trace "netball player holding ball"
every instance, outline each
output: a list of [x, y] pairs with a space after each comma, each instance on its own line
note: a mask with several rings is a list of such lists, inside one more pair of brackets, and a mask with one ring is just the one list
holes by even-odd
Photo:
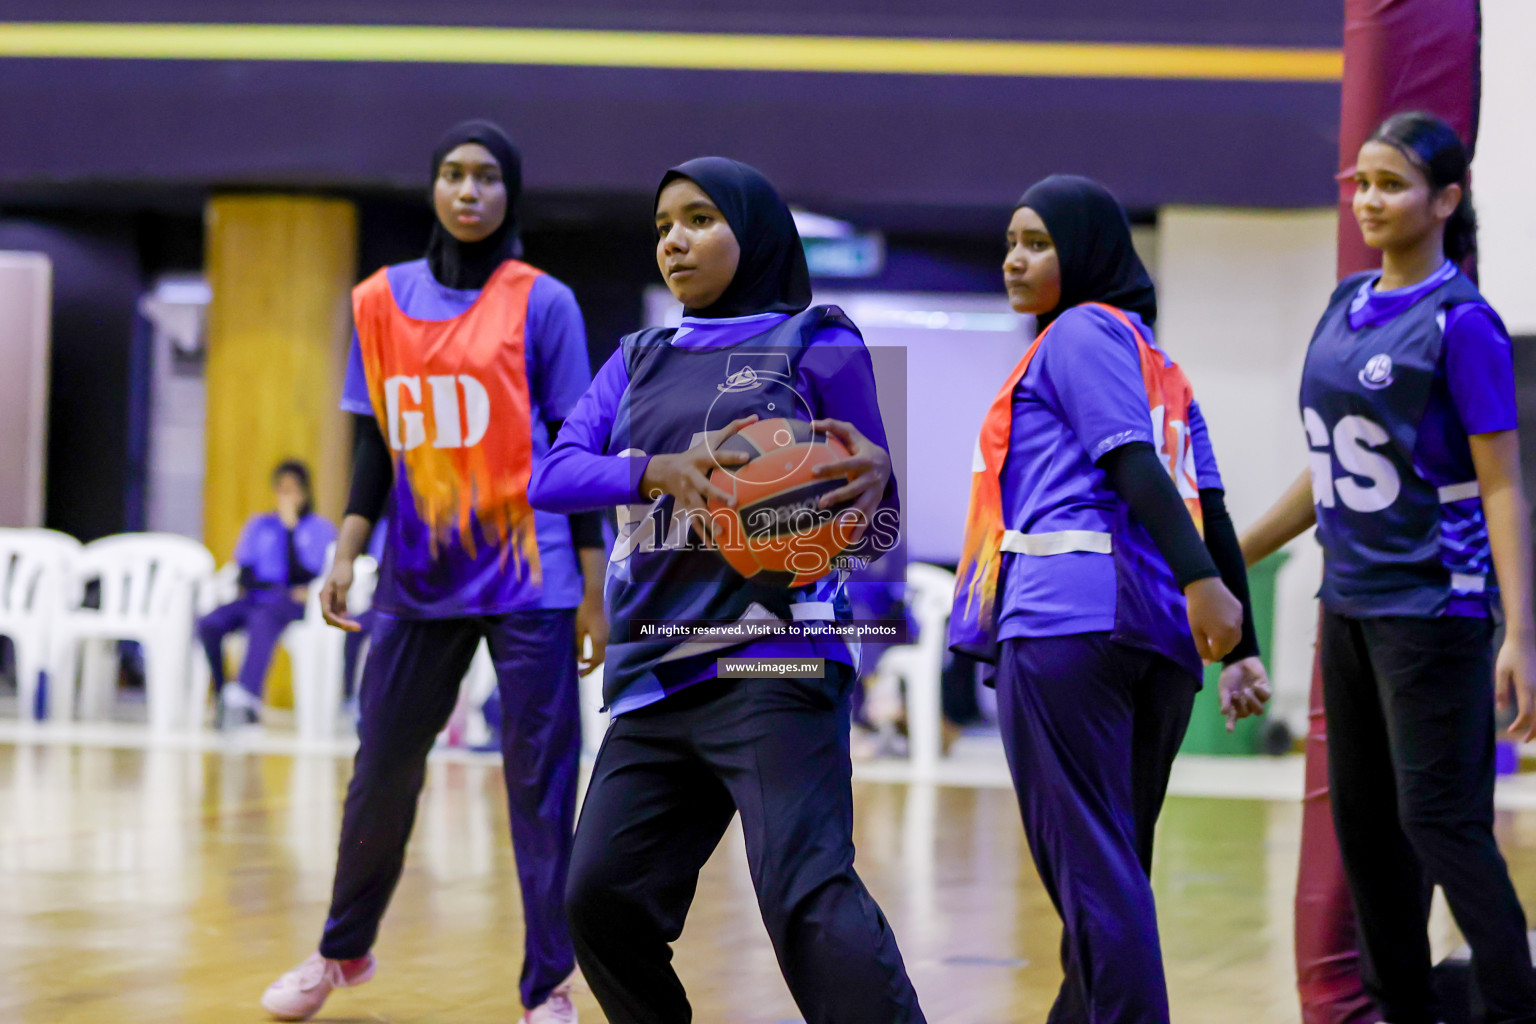
[[1247, 606], [1246, 573], [1202, 417], [1183, 372], [1153, 343], [1156, 292], [1133, 248], [1125, 214], [1111, 193], [1089, 179], [1053, 175], [1022, 195], [1008, 228], [1004, 276], [1013, 309], [1035, 315], [1041, 333], [1005, 382], [985, 417], [973, 463], [972, 495], [950, 635], [954, 649], [996, 663], [1000, 726], [1032, 854], [1063, 923], [1063, 985], [1048, 1020], [1053, 1024], [1168, 1024], [1169, 1012], [1150, 877], [1154, 829], [1206, 661], [1225, 660], [1221, 701], [1230, 721], [1260, 711], [1269, 694]]
[[[759, 171], [728, 159], [702, 157], [668, 171], [657, 190], [655, 213], [658, 264], [668, 287], [686, 308], [681, 327], [630, 334], [598, 373], [529, 486], [534, 507], [570, 513], [618, 505], [621, 531], [610, 561], [605, 597], [613, 629], [605, 677], [605, 697], [614, 717], [595, 764], [578, 825], [566, 907], [582, 972], [611, 1024], [687, 1024], [693, 1013], [671, 961], [702, 867], [738, 810], [762, 916], [793, 998], [808, 1024], [904, 1024], [923, 1020], [890, 927], [853, 869], [850, 726], [853, 655], [844, 641], [645, 639], [637, 622], [808, 620], [846, 615], [840, 572], [797, 588], [789, 575], [737, 570], [690, 526], [709, 506], [733, 507], [722, 469], [748, 463], [748, 452], [719, 451], [752, 424], [776, 418], [814, 422], [848, 450], [815, 470], [825, 482], [848, 478], [819, 498], [823, 509], [847, 503], [866, 524], [897, 510], [897, 495], [877, 403], [871, 359], [854, 325], [835, 307], [814, 307], [802, 244], [787, 206]], [[825, 678], [720, 678], [720, 657], [825, 658]], [[850, 553], [873, 560], [893, 538], [854, 528]]]
[[[1475, 221], [1468, 193], [1468, 154], [1453, 129], [1433, 116], [1412, 112], [1388, 118], [1358, 152], [1353, 210], [1367, 244], [1382, 251], [1382, 269], [1350, 276], [1337, 287], [1314, 333], [1303, 370], [1300, 406], [1312, 466], [1243, 538], [1249, 562], [1263, 558], [1315, 524], [1325, 560], [1320, 645], [1334, 823], [1358, 920], [1366, 988], [1391, 1024], [1433, 1024], [1438, 1021], [1426, 927], [1426, 878], [1440, 887], [1471, 949], [1478, 987], [1490, 1022], [1536, 1022], [1536, 991], [1523, 912], [1493, 834], [1495, 703], [1519, 709], [1509, 734], [1524, 742], [1536, 737], [1536, 625], [1533, 621], [1528, 510], [1522, 495], [1512, 349], [1502, 323], [1458, 265], [1475, 252]], [[1494, 607], [1503, 610], [1506, 638], [1494, 657]]]

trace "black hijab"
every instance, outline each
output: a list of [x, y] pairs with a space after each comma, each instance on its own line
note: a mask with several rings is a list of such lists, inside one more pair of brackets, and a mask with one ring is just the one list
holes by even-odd
[[740, 247], [740, 259], [734, 277], [720, 298], [706, 309], [687, 309], [687, 315], [708, 318], [725, 318], [769, 312], [799, 313], [811, 304], [810, 279], [802, 242], [788, 206], [763, 174], [747, 164], [721, 157], [702, 157], [669, 169], [658, 186], [656, 200], [671, 181], [684, 177], [698, 185], [722, 212]]
[[1102, 302], [1139, 315], [1150, 328], [1155, 321], [1157, 313], [1155, 286], [1132, 245], [1130, 228], [1124, 209], [1108, 190], [1091, 179], [1070, 175], [1052, 175], [1034, 185], [1022, 195], [1015, 208], [1029, 207], [1042, 219], [1052, 239], [1060, 261], [1062, 293], [1057, 308], [1036, 318], [1041, 330], [1068, 308], [1086, 302]]
[[427, 249], [428, 268], [439, 283], [450, 288], [470, 290], [483, 288], [493, 272], [503, 262], [521, 253], [514, 208], [521, 190], [521, 163], [518, 151], [502, 130], [489, 121], [471, 120], [460, 123], [448, 131], [433, 150], [431, 176], [433, 190], [443, 160], [458, 146], [468, 143], [478, 143], [491, 153], [500, 167], [507, 194], [507, 210], [502, 224], [486, 238], [474, 243], [459, 242], [435, 217]]

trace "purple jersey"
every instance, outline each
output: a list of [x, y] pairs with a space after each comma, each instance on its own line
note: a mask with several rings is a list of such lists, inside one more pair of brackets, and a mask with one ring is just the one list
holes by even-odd
[[[1443, 347], [1414, 452], [1415, 467], [1430, 483], [1441, 486], [1475, 478], [1467, 435], [1515, 430], [1518, 422], [1512, 347], [1501, 323], [1486, 302], [1467, 302], [1445, 311]], [[1375, 289], [1379, 274], [1364, 280], [1351, 303], [1347, 319], [1352, 330], [1388, 323], [1457, 274], [1456, 266], [1448, 261], [1436, 273], [1414, 286], [1382, 292]]]
[[[501, 552], [484, 538], [478, 522], [472, 525], [476, 543], [464, 546], [456, 535], [445, 545], [436, 543], [432, 530], [421, 519], [407, 479], [398, 471], [386, 511], [388, 526], [375, 605], [393, 616], [405, 618], [440, 618], [500, 614], [536, 608], [571, 608], [581, 603], [582, 582], [567, 519], [561, 515], [535, 511], [540, 579], [530, 579], [521, 563], [503, 561]], [[549, 428], [569, 415], [590, 381], [584, 325], [572, 291], [553, 277], [541, 274], [530, 290], [524, 331], [526, 371], [533, 424], [531, 439], [535, 469], [550, 447]], [[388, 267], [389, 290], [401, 312], [415, 320], [442, 321], [463, 315], [478, 299], [480, 291], [451, 289], [436, 282], [424, 259]], [[359, 415], [374, 416], [359, 338], [355, 333], [340, 408]], [[411, 575], [409, 587], [395, 584], [401, 574]]]
[[[1067, 531], [1112, 532], [1119, 499], [1094, 462], [1117, 447], [1134, 442], [1156, 443], [1135, 339], [1126, 331], [1107, 329], [1103, 319], [1086, 308], [1074, 308], [1060, 315], [1015, 390], [1009, 450], [1002, 477], [1003, 506], [1008, 527], [1028, 533]], [[1076, 551], [1042, 557], [1006, 553], [998, 637], [1003, 638], [1055, 636], [1111, 630], [1115, 627], [1117, 580], [1114, 554]], [[1198, 488], [1223, 487], [1199, 405], [1193, 402], [1188, 412]], [[1134, 313], [1126, 313], [1150, 342], [1153, 334]]]
[[[291, 531], [276, 513], [261, 513], [252, 517], [243, 528], [234, 553], [234, 561], [249, 573], [249, 578], [258, 584], [284, 588], [315, 578], [324, 571], [327, 551], [336, 538], [336, 529], [330, 521], [315, 513], [307, 514]], [[293, 579], [292, 569], [299, 569], [308, 575], [308, 579]]]
[[[636, 447], [625, 427], [630, 381], [622, 348], [599, 370], [591, 387], [563, 426], [554, 451], [535, 470], [529, 493], [536, 506], [570, 513], [608, 506], [632, 506], [632, 514], [648, 513], [650, 506], [639, 498], [639, 484], [650, 455], [620, 454]], [[843, 326], [824, 326], [814, 334], [796, 367], [792, 390], [810, 405], [809, 416], [847, 420], [873, 442], [885, 446], [885, 431], [880, 418], [871, 363], [860, 336]], [[632, 678], [623, 677], [614, 644], [610, 644], [610, 710], [617, 715], [645, 706], [698, 681], [714, 677], [719, 656], [822, 657], [852, 664], [854, 656], [844, 641], [817, 639], [801, 642], [759, 641], [669, 661]], [[669, 342], [675, 349], [703, 352], [728, 348], [763, 336], [789, 319], [786, 314], [770, 313], [722, 320], [685, 318]], [[658, 594], [661, 584], [629, 580], [627, 593], [636, 594], [651, 608], [669, 603], [669, 618], [704, 618], [690, 611], [690, 604], [707, 600], [708, 583], [674, 583]], [[809, 588], [807, 600], [834, 603], [842, 582], [834, 576]], [[697, 427], [691, 412], [678, 437], [687, 438]], [[610, 585], [625, 572], [624, 565], [610, 562]], [[665, 412], [651, 412], [644, 425], [653, 428]], [[885, 505], [896, 508], [895, 488], [889, 491]], [[608, 600], [614, 603], [614, 586], [609, 585]]]
[[1468, 436], [1516, 429], [1517, 423], [1512, 349], [1501, 322], [1469, 281], [1448, 261], [1425, 280], [1407, 288], [1378, 292], [1379, 273], [1358, 274], [1340, 283], [1314, 335], [1303, 374], [1301, 407], [1311, 455], [1319, 540], [1326, 553], [1322, 598], [1331, 610], [1347, 615], [1486, 616], [1497, 589], [1490, 542]]

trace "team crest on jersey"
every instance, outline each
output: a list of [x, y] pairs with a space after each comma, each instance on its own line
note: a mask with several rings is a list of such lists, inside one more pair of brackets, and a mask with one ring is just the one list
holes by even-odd
[[741, 392], [756, 389], [762, 385], [754, 368], [750, 366], [745, 366], [729, 375], [724, 383], [717, 385], [718, 390], [723, 393]]
[[1382, 390], [1393, 383], [1393, 364], [1390, 355], [1382, 353], [1370, 358], [1365, 365], [1359, 372], [1358, 377], [1361, 384], [1370, 390]]
[[757, 351], [751, 352], [733, 353], [727, 360], [727, 374], [725, 382], [716, 386], [721, 393], [734, 393], [755, 390], [767, 384], [788, 384], [793, 380], [788, 356], [782, 352]]

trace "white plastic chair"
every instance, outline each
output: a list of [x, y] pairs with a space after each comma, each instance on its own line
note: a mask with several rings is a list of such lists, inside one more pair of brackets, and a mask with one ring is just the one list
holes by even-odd
[[942, 696], [940, 684], [947, 641], [947, 628], [956, 582], [954, 574], [926, 563], [910, 563], [906, 572], [906, 606], [919, 629], [916, 642], [890, 648], [881, 657], [875, 671], [874, 689], [904, 691], [909, 744], [909, 757], [915, 778], [933, 778], [941, 753]]
[[[104, 538], [86, 545], [79, 556], [75, 577], [78, 585], [97, 580], [101, 589], [98, 608], [76, 607], [61, 623], [61, 684], [56, 688], [62, 709], [72, 713], [73, 682], [78, 671], [80, 678], [80, 706], [98, 714], [110, 701], [114, 675], [103, 669], [102, 642], [130, 640], [138, 642], [144, 653], [149, 726], [156, 733], [168, 732], [186, 716], [186, 682], [195, 663], [193, 626], [199, 605], [207, 600], [214, 573], [214, 558], [200, 543], [174, 534], [142, 533]], [[93, 647], [95, 657], [83, 657], [83, 647]]]
[[238, 563], [231, 562], [219, 568], [212, 578], [206, 591], [206, 601], [210, 606], [209, 610], [231, 603], [239, 598], [239, 583], [241, 568]]
[[[320, 606], [320, 593], [333, 556], [334, 548], [327, 552], [325, 570], [310, 586], [303, 619], [289, 626], [281, 638], [291, 660], [295, 719], [300, 738], [306, 740], [329, 740], [335, 738], [343, 698], [346, 633], [325, 623]], [[370, 608], [377, 582], [377, 562], [370, 556], [364, 555], [355, 560], [353, 584], [347, 598], [348, 612], [355, 617]]]
[[612, 717], [603, 707], [604, 666], [601, 665], [578, 680], [583, 754], [595, 758]]
[[[488, 742], [492, 733], [492, 724], [484, 718], [483, 705], [499, 684], [486, 642], [482, 641], [461, 686], [454, 712], [439, 738], [440, 742], [452, 747], [479, 747]], [[595, 756], [611, 718], [602, 708], [603, 669], [599, 667], [578, 680], [578, 697], [581, 728], [581, 748], [584, 756]]]
[[[211, 668], [199, 640], [194, 648], [190, 677], [185, 724], [188, 728], [197, 729], [203, 724], [212, 679]], [[230, 562], [219, 568], [198, 599], [196, 615], [199, 619], [218, 608], [233, 602], [239, 598], [240, 565]], [[242, 630], [226, 635], [221, 645], [220, 657], [242, 663], [246, 650], [246, 639]]]
[[[200, 642], [194, 637], [195, 645], [192, 658], [184, 724], [192, 730], [203, 726], [212, 680], [211, 668]], [[231, 562], [221, 566], [199, 593], [195, 617], [200, 618], [221, 607], [237, 600], [240, 594], [239, 578], [242, 570], [238, 563]], [[242, 630], [226, 635], [221, 644], [220, 658], [242, 662], [246, 652], [246, 638]]]
[[18, 719], [28, 722], [36, 717], [39, 676], [45, 671], [55, 692], [60, 686], [59, 658], [60, 626], [70, 610], [75, 591], [73, 583], [74, 566], [83, 546], [70, 535], [43, 529], [0, 529], [0, 634], [11, 639], [18, 689]]
[[457, 702], [448, 723], [439, 735], [439, 742], [451, 747], [478, 748], [488, 743], [492, 735], [492, 724], [484, 718], [483, 706], [493, 692], [497, 691], [498, 679], [486, 640], [480, 640], [469, 669], [461, 683]]

